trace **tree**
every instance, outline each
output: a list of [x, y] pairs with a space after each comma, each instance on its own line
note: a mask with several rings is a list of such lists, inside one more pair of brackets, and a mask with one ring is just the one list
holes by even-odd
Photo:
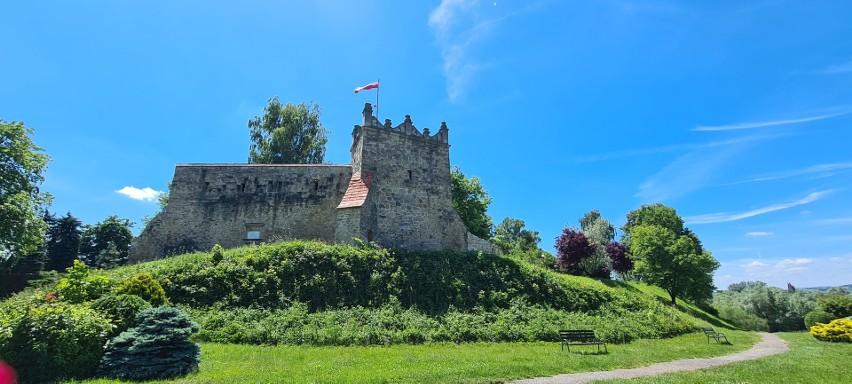
[[130, 229], [132, 223], [126, 219], [120, 219], [116, 216], [110, 216], [102, 222], [100, 222], [92, 226], [87, 225], [83, 231], [80, 249], [80, 258], [84, 260], [89, 265], [100, 268], [106, 268], [124, 264], [127, 259], [131, 243], [133, 239], [133, 235]]
[[81, 231], [82, 222], [69, 212], [64, 217], [56, 218], [51, 215], [47, 215], [45, 220], [48, 224], [48, 229], [45, 241], [46, 245], [47, 259], [46, 270], [62, 271], [72, 266], [74, 260], [78, 259], [80, 247], [82, 230]]
[[50, 157], [42, 153], [43, 149], [35, 145], [30, 138], [34, 131], [26, 127], [23, 123], [0, 120], [0, 260], [15, 256], [22, 256], [37, 250], [42, 243], [47, 226], [41, 217], [41, 212], [50, 199], [48, 194], [40, 192], [38, 185], [44, 180], [43, 175]]
[[709, 252], [704, 252], [691, 236], [677, 234], [662, 226], [651, 224], [632, 227], [629, 233], [630, 243], [629, 247], [631, 258], [635, 264], [635, 273], [642, 281], [659, 286], [667, 291], [670, 296], [672, 304], [676, 303], [676, 297], [685, 297], [698, 301], [702, 301], [710, 299], [715, 288], [712, 283], [713, 271], [719, 267], [719, 263], [715, 260]]
[[282, 105], [276, 96], [269, 100], [265, 108], [263, 117], [256, 116], [248, 122], [251, 143], [248, 160], [249, 164], [318, 164], [323, 162], [327, 137], [327, 131], [320, 122], [320, 107], [314, 103], [308, 104], [304, 103], [296, 104], [289, 103]]
[[642, 225], [656, 225], [664, 228], [678, 235], [684, 234], [684, 221], [676, 212], [674, 208], [658, 203], [651, 205], [643, 205], [639, 208], [628, 213], [627, 217], [627, 221], [621, 229], [623, 233], [622, 238], [622, 242], [629, 248], [631, 248], [630, 240], [632, 228]]
[[525, 221], [508, 217], [495, 227], [494, 236], [491, 241], [503, 252], [507, 254], [516, 251], [522, 252], [538, 250], [538, 244], [541, 240], [537, 231], [532, 231], [525, 229]]
[[493, 221], [487, 213], [487, 209], [490, 204], [492, 199], [482, 185], [478, 177], [467, 178], [461, 171], [459, 167], [455, 166], [451, 171], [452, 191], [452, 204], [463, 222], [471, 233], [483, 239], [490, 239], [493, 225]]
[[634, 267], [634, 263], [628, 256], [628, 249], [620, 243], [616, 242], [612, 242], [605, 247], [605, 251], [608, 257], [609, 257], [611, 269], [621, 277], [624, 278], [629, 278], [630, 273]]
[[583, 234], [589, 239], [590, 243], [595, 245], [595, 252], [587, 259], [582, 262], [584, 266], [582, 269], [595, 272], [589, 276], [608, 278], [611, 268], [608, 256], [606, 252], [606, 246], [614, 240], [615, 236], [615, 227], [607, 220], [603, 218], [598, 210], [594, 210], [587, 213], [579, 220]]
[[[562, 270], [568, 273], [576, 275], [584, 275], [594, 277], [598, 276], [603, 272], [595, 268], [598, 266], [585, 262], [595, 254], [597, 246], [589, 242], [588, 238], [584, 234], [569, 227], [565, 227], [560, 235], [556, 240], [555, 247], [557, 251], [557, 263]], [[610, 272], [606, 270], [607, 276]]]

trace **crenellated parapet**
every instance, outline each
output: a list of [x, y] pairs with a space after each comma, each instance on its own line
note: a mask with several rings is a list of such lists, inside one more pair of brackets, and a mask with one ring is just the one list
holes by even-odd
[[368, 127], [381, 129], [435, 141], [445, 144], [449, 143], [447, 123], [443, 121], [437, 133], [431, 134], [430, 128], [425, 128], [421, 131], [416, 128], [411, 119], [410, 115], [406, 115], [404, 121], [400, 124], [394, 127], [390, 119], [385, 119], [384, 124], [380, 124], [377, 118], [373, 114], [373, 109], [371, 103], [366, 103], [363, 112], [363, 126], [356, 125], [353, 131], [353, 143], [357, 140], [362, 127]]

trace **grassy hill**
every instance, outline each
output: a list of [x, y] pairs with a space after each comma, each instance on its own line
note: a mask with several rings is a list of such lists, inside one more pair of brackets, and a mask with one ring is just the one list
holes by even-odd
[[113, 281], [120, 281], [145, 271], [161, 282], [172, 303], [184, 307], [202, 326], [198, 341], [261, 344], [358, 345], [434, 342], [503, 341], [554, 341], [559, 328], [591, 328], [611, 342], [625, 342], [640, 338], [669, 337], [693, 331], [703, 320], [721, 325], [720, 320], [687, 303], [682, 303], [676, 308], [666, 305], [663, 290], [643, 284], [598, 280], [555, 273], [513, 258], [473, 252], [389, 250], [366, 246], [360, 247], [300, 241], [230, 249], [216, 256], [213, 252], [190, 254], [119, 268], [105, 273]]

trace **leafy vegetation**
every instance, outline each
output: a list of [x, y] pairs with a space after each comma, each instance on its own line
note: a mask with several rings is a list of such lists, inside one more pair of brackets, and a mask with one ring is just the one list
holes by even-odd
[[80, 247], [80, 258], [91, 266], [101, 268], [112, 268], [126, 263], [133, 238], [130, 228], [132, 224], [128, 219], [121, 219], [116, 216], [109, 216], [105, 220], [94, 225], [86, 225], [83, 230]]
[[852, 319], [847, 319], [836, 319], [827, 324], [816, 324], [810, 328], [810, 333], [817, 339], [823, 341], [852, 343]]
[[114, 326], [110, 336], [115, 336], [137, 325], [136, 321], [136, 317], [139, 312], [152, 308], [150, 304], [139, 296], [128, 294], [121, 294], [117, 295], [106, 295], [96, 300], [92, 303], [91, 308], [104, 314], [110, 319]]
[[481, 183], [479, 178], [475, 176], [468, 178], [463, 174], [458, 166], [454, 166], [451, 171], [452, 192], [451, 190], [453, 207], [459, 215], [462, 221], [471, 233], [483, 239], [490, 239], [493, 226], [492, 218], [487, 213], [487, 209], [492, 201], [492, 199]]
[[94, 300], [106, 293], [110, 289], [111, 283], [110, 279], [100, 274], [92, 274], [87, 265], [79, 260], [74, 260], [72, 267], [67, 269], [68, 273], [65, 277], [61, 279], [55, 288], [57, 293], [61, 299], [71, 303], [80, 303], [85, 301]]
[[[718, 292], [713, 299], [713, 306], [720, 309], [720, 314], [724, 311], [729, 316], [735, 313], [724, 308], [737, 308], [752, 316], [766, 321], [770, 332], [805, 330], [805, 315], [814, 310], [817, 304], [817, 300], [821, 293], [815, 291], [799, 290], [792, 292], [774, 287], [768, 287], [764, 282], [743, 282], [730, 285], [728, 290]], [[740, 320], [723, 316], [746, 329], [762, 329], [747, 326]]]
[[298, 104], [289, 103], [282, 105], [276, 96], [269, 100], [262, 117], [256, 116], [248, 122], [251, 141], [248, 160], [249, 164], [319, 164], [323, 162], [328, 133], [320, 121], [320, 107], [314, 103], [309, 104], [303, 103]]
[[116, 294], [120, 295], [125, 294], [137, 296], [154, 306], [160, 306], [168, 304], [168, 298], [160, 283], [156, 280], [148, 273], [141, 272], [134, 276], [121, 282], [114, 290]]

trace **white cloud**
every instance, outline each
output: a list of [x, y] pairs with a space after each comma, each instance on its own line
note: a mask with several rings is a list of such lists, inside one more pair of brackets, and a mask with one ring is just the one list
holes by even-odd
[[[489, 33], [492, 23], [487, 21], [476, 21], [475, 17], [479, 2], [475, 0], [443, 0], [439, 6], [432, 11], [429, 17], [428, 25], [434, 31], [437, 43], [440, 48], [443, 59], [443, 71], [447, 82], [446, 86], [449, 99], [454, 103], [465, 94], [473, 77], [483, 66], [473, 61], [468, 55], [469, 48], [478, 40], [484, 37]], [[457, 27], [462, 24], [462, 28]]]
[[826, 190], [824, 191], [814, 192], [801, 199], [790, 202], [772, 205], [745, 212], [737, 213], [730, 213], [724, 212], [707, 214], [692, 216], [683, 219], [690, 224], [701, 224], [718, 223], [735, 221], [760, 215], [790, 208], [814, 202], [819, 200], [832, 193], [835, 190]]
[[[742, 259], [726, 261], [721, 261], [721, 268], [716, 272], [715, 283], [721, 290], [734, 282], [760, 280], [772, 286], [785, 288], [787, 281], [800, 288], [822, 286], [833, 286], [849, 284], [848, 276], [852, 273], [852, 254], [843, 257], [831, 256], [793, 258], [757, 259]], [[847, 258], [851, 263], [846, 263]]]
[[844, 115], [851, 113], [849, 111], [845, 112], [823, 115], [811, 117], [796, 119], [778, 120], [747, 123], [742, 123], [718, 126], [699, 126], [691, 130], [693, 131], [723, 131], [749, 129], [759, 128], [764, 127], [784, 125], [801, 123], [822, 120]]
[[746, 233], [746, 236], [753, 237], [758, 237], [773, 236], [774, 234], [773, 232], [769, 232], [753, 231], [755, 232], [750, 232]]
[[844, 162], [840, 163], [831, 163], [815, 165], [805, 168], [767, 174], [741, 181], [727, 184], [724, 185], [733, 185], [746, 183], [770, 181], [799, 176], [817, 175], [815, 177], [829, 177], [835, 175], [835, 172], [840, 171], [844, 171], [852, 168], [852, 162]]
[[852, 224], [852, 217], [842, 217], [840, 218], [825, 219], [817, 220], [816, 219], [816, 223], [820, 224], [829, 225], [839, 225]]
[[770, 265], [765, 263], [755, 260], [747, 264], [743, 265], [743, 268], [760, 268], [767, 267]]
[[147, 201], [153, 202], [164, 192], [162, 191], [155, 190], [149, 187], [146, 187], [141, 189], [131, 186], [126, 186], [121, 189], [116, 191], [118, 193], [129, 197], [134, 200]]
[[823, 69], [816, 72], [818, 74], [836, 74], [852, 72], [852, 61], [844, 63], [831, 65]]

